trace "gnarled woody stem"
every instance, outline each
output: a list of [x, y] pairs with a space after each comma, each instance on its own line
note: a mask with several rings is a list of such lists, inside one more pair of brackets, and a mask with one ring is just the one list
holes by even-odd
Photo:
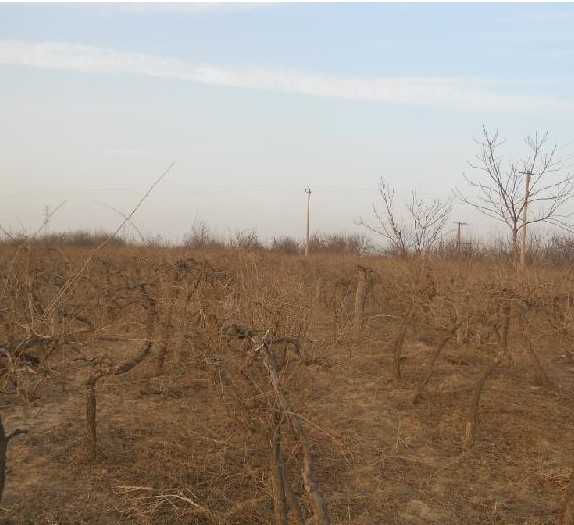
[[150, 352], [153, 346], [152, 337], [155, 325], [156, 315], [156, 304], [153, 298], [149, 294], [143, 283], [140, 287], [146, 301], [147, 315], [146, 333], [148, 338], [140, 352], [130, 360], [114, 367], [110, 370], [94, 370], [90, 375], [86, 381], [86, 438], [88, 451], [88, 455], [91, 459], [95, 459], [97, 455], [97, 398], [96, 394], [97, 382], [103, 377], [111, 375], [122, 375], [127, 373], [140, 364], [147, 356]]
[[407, 333], [409, 327], [413, 320], [414, 316], [414, 306], [410, 308], [410, 309], [401, 326], [400, 331], [394, 343], [393, 350], [393, 367], [395, 378], [398, 380], [400, 380], [402, 376], [401, 365], [401, 358], [402, 350]]
[[474, 444], [479, 421], [480, 398], [486, 382], [488, 378], [492, 375], [508, 354], [508, 340], [511, 316], [511, 304], [510, 299], [506, 299], [503, 308], [503, 330], [501, 340], [501, 347], [494, 360], [485, 370], [476, 384], [470, 406], [465, 427], [465, 432], [463, 444], [465, 449], [471, 448]]
[[353, 327], [356, 333], [360, 332], [363, 326], [364, 320], [364, 313], [368, 291], [369, 290], [370, 282], [369, 269], [358, 265], [358, 280], [355, 297], [354, 314]]
[[149, 340], [140, 352], [132, 359], [113, 368], [110, 372], [94, 371], [89, 377], [86, 382], [86, 438], [87, 442], [88, 456], [93, 459], [97, 456], [97, 399], [96, 392], [97, 382], [103, 377], [110, 375], [122, 375], [130, 371], [142, 362], [151, 350], [153, 343]]
[[563, 505], [561, 518], [560, 525], [574, 525], [574, 467], [572, 471], [567, 490]]
[[442, 351], [446, 346], [450, 340], [458, 330], [462, 323], [457, 323], [441, 341], [434, 350], [427, 372], [423, 380], [419, 385], [413, 398], [412, 403], [415, 404], [422, 398], [425, 389], [432, 376], [436, 362]]
[[274, 521], [275, 525], [288, 525], [288, 506], [286, 494], [286, 486], [285, 467], [282, 455], [281, 442], [280, 422], [276, 422], [271, 444], [272, 452], [272, 470], [273, 488], [274, 510]]
[[4, 490], [5, 486], [6, 477], [7, 455], [7, 450], [9, 442], [12, 438], [18, 435], [26, 433], [26, 430], [17, 429], [11, 433], [7, 435], [3, 423], [2, 417], [0, 414], [0, 503], [1, 503]]
[[314, 519], [315, 525], [330, 525], [330, 520], [326, 504], [322, 495], [314, 474], [312, 454], [305, 435], [304, 430], [299, 417], [290, 411], [288, 403], [280, 388], [280, 384], [274, 357], [270, 349], [272, 339], [265, 337], [261, 349], [263, 353], [263, 361], [269, 373], [271, 382], [279, 405], [284, 415], [288, 417], [294, 432], [302, 447], [303, 453], [303, 464], [302, 475], [305, 489], [309, 497], [314, 513]]
[[97, 456], [97, 419], [96, 417], [97, 409], [96, 386], [97, 380], [102, 376], [94, 375], [96, 374], [90, 376], [86, 382], [86, 443], [88, 456], [93, 459]]

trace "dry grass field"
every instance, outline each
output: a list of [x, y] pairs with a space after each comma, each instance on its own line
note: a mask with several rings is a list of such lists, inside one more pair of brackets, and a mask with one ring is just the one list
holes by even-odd
[[95, 253], [75, 247], [0, 247], [0, 411], [5, 433], [24, 431], [8, 440], [1, 434], [0, 458], [5, 469], [0, 522], [7, 524], [313, 524], [560, 524], [574, 456], [574, 272], [569, 268], [534, 265], [521, 273], [505, 262], [331, 255], [303, 257], [261, 251], [110, 247]]

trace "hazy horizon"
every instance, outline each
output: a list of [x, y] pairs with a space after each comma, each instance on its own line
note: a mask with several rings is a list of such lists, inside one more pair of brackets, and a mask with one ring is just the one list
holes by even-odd
[[[483, 124], [507, 137], [506, 156], [517, 157], [524, 151], [523, 136], [548, 129], [568, 172], [574, 168], [574, 95], [574, 56], [574, 5], [413, 5], [136, 5], [0, 5], [0, 108], [5, 125], [0, 128], [2, 188], [0, 224], [9, 231], [33, 231], [42, 223], [45, 207], [68, 201], [51, 222], [52, 230], [113, 229], [121, 219], [110, 207], [128, 213], [152, 182], [174, 160], [176, 165], [133, 219], [146, 235], [178, 240], [200, 219], [220, 234], [254, 228], [265, 241], [274, 236], [304, 236], [305, 186], [312, 188], [312, 232], [362, 231], [353, 221], [369, 216], [379, 177], [386, 177], [405, 201], [412, 187], [422, 196], [447, 198], [455, 185], [464, 187], [462, 173], [479, 149], [475, 143]], [[498, 230], [496, 223], [457, 203], [451, 219], [469, 222], [468, 233], [486, 238]]]

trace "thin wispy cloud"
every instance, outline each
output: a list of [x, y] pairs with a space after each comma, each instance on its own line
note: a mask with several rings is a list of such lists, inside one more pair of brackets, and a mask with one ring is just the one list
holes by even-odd
[[0, 41], [0, 65], [13, 65], [98, 74], [130, 74], [161, 78], [170, 78], [216, 86], [264, 90], [274, 92], [381, 102], [396, 104], [409, 104], [472, 110], [550, 110], [574, 110], [574, 103], [572, 99], [506, 93], [498, 90], [496, 83], [471, 78], [449, 77], [383, 77], [375, 78], [334, 76], [288, 70], [256, 68], [237, 68], [191, 62], [179, 59], [139, 53], [133, 53], [77, 44], [50, 42], [36, 43], [16, 41]]
[[518, 23], [531, 23], [535, 24], [539, 27], [543, 27], [547, 24], [553, 24], [566, 25], [574, 22], [574, 8], [568, 4], [564, 4], [564, 6], [531, 6], [530, 8], [517, 10], [510, 15], [499, 17], [499, 20], [516, 25]]
[[101, 7], [101, 12], [114, 14], [119, 12], [124, 13], [149, 15], [163, 14], [161, 13], [184, 15], [223, 14], [242, 12], [249, 10], [272, 7], [272, 4], [254, 3], [234, 3], [224, 2], [204, 3], [200, 2], [188, 3], [169, 3], [141, 3], [106, 5]]

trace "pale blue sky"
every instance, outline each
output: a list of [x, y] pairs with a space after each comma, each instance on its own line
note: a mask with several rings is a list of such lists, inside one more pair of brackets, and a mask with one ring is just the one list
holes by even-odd
[[[483, 122], [508, 138], [508, 156], [521, 152], [523, 135], [548, 129], [571, 170], [574, 163], [574, 5], [414, 5], [355, 5], [254, 5], [16, 6], [0, 5], [0, 171], [3, 183], [0, 198], [0, 224], [13, 230], [34, 228], [41, 222], [44, 206], [70, 201], [54, 219], [53, 229], [113, 227], [119, 218], [100, 202], [128, 212], [151, 182], [174, 159], [177, 165], [134, 219], [144, 232], [179, 239], [199, 217], [221, 232], [254, 227], [265, 238], [281, 234], [302, 235], [306, 184], [313, 188], [313, 229], [355, 231], [354, 220], [369, 213], [379, 175], [385, 177], [405, 193], [413, 186], [426, 196], [447, 196], [477, 149], [472, 139], [478, 136]], [[470, 221], [476, 231], [490, 232], [495, 226], [458, 205], [452, 218]]]

